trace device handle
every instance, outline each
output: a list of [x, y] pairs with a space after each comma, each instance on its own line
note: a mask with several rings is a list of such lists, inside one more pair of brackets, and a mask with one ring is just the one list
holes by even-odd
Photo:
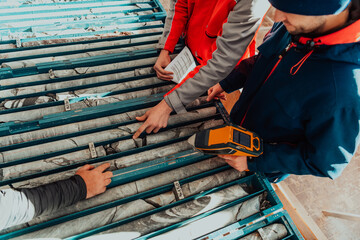
[[253, 137], [253, 141], [255, 140], [259, 143], [257, 145], [258, 147], [255, 146], [254, 142], [253, 143], [254, 147], [258, 152], [260, 149], [260, 141], [259, 137]]

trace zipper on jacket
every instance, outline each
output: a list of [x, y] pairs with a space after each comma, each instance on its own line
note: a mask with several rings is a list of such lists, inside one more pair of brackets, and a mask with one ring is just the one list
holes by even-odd
[[[286, 48], [282, 50], [278, 58], [279, 58], [278, 60], [267, 77], [264, 82], [263, 82], [261, 86], [263, 86], [272, 74], [277, 67], [280, 62], [286, 54], [292, 47], [296, 47], [296, 44], [292, 42], [288, 44]], [[246, 117], [247, 114], [252, 102], [250, 102], [243, 118], [241, 122], [240, 121], [240, 126], [242, 126]]]

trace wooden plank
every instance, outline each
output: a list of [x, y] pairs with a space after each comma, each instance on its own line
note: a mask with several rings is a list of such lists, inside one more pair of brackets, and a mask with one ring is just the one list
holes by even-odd
[[284, 206], [284, 208], [289, 214], [291, 218], [303, 236], [307, 240], [327, 240], [327, 238], [318, 226], [305, 209], [301, 203], [287, 185], [286, 183], [282, 182], [277, 184], [272, 184], [273, 188], [274, 188], [276, 193], [280, 199]]

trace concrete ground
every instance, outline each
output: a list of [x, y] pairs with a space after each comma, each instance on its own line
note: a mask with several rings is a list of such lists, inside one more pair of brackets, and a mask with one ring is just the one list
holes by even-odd
[[293, 175], [284, 181], [299, 200], [307, 212], [312, 218], [327, 238], [329, 240], [356, 240], [360, 239], [360, 221], [352, 221], [323, 215], [322, 211], [325, 210], [356, 214], [360, 215], [360, 147], [353, 158], [340, 177], [334, 180], [310, 176], [297, 176]]

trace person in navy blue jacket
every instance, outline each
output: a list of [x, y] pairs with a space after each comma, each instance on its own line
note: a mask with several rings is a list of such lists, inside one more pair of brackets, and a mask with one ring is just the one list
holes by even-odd
[[265, 36], [264, 43], [258, 48], [259, 54], [252, 58], [245, 60], [225, 79], [208, 90], [209, 99], [221, 96], [223, 91], [230, 92], [243, 88], [241, 96], [231, 111], [231, 118], [233, 122], [259, 134], [264, 139], [264, 153], [257, 158], [222, 156], [232, 166], [241, 171], [247, 170], [264, 172], [271, 181], [279, 181], [285, 178], [288, 174], [307, 175], [335, 178], [339, 176], [351, 159], [359, 145], [360, 111], [360, 0], [338, 0], [318, 1], [310, 0], [269, 0], [275, 9], [275, 23], [271, 31]]

